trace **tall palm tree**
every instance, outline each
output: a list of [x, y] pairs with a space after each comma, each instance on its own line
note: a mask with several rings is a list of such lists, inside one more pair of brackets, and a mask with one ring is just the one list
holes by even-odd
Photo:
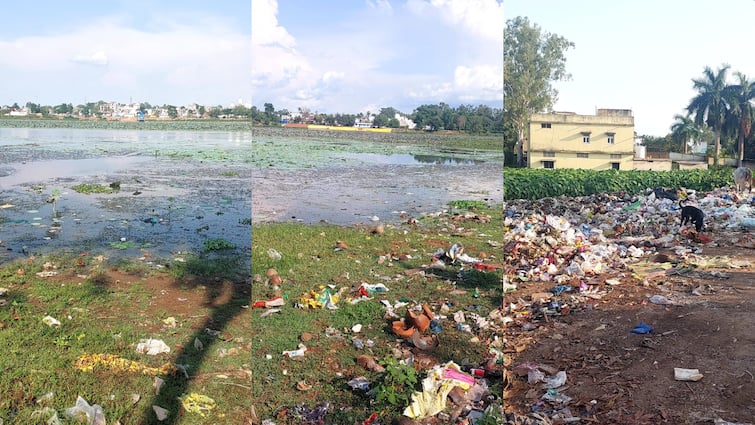
[[706, 66], [703, 73], [703, 78], [699, 79], [693, 79], [693, 87], [699, 92], [690, 102], [687, 108], [688, 112], [695, 115], [695, 123], [699, 125], [706, 123], [713, 128], [715, 136], [715, 153], [714, 164], [718, 166], [720, 157], [721, 143], [721, 134], [727, 111], [729, 106], [726, 97], [726, 74], [730, 66], [725, 64], [714, 73], [710, 67]]
[[729, 112], [737, 126], [738, 148], [738, 166], [742, 166], [744, 154], [744, 149], [745, 139], [749, 138], [752, 128], [752, 124], [753, 108], [751, 102], [755, 97], [755, 82], [749, 81], [747, 77], [740, 72], [736, 72], [737, 83], [727, 87], [726, 91], [728, 96], [728, 101], [731, 107]]
[[676, 121], [671, 125], [672, 137], [673, 139], [683, 144], [683, 153], [687, 154], [688, 145], [691, 140], [699, 138], [702, 132], [688, 113], [686, 116], [684, 116], [677, 114], [673, 117]]

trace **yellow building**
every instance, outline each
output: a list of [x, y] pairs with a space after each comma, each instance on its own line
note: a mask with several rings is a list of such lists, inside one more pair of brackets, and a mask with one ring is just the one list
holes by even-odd
[[610, 169], [633, 170], [634, 148], [634, 121], [631, 110], [617, 109], [597, 109], [596, 115], [580, 115], [573, 113], [556, 112], [544, 114], [535, 114], [531, 116], [526, 147], [527, 164], [531, 168], [576, 168], [597, 170]]

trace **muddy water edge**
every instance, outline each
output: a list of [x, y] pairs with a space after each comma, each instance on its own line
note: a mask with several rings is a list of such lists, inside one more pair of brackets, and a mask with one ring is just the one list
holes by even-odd
[[347, 132], [295, 129], [254, 129], [253, 222], [294, 221], [307, 223], [326, 222], [337, 224], [365, 223], [377, 219], [384, 222], [399, 222], [407, 215], [418, 216], [435, 213], [444, 209], [451, 200], [478, 200], [494, 205], [502, 203], [503, 159], [500, 136], [478, 137], [416, 133], [385, 133]]
[[[149, 256], [173, 261], [202, 250], [206, 240], [226, 239], [241, 252], [251, 251], [251, 222], [291, 221], [348, 224], [370, 221], [376, 217], [385, 222], [399, 221], [402, 212], [417, 216], [442, 210], [450, 199], [471, 199], [500, 204], [502, 196], [502, 152], [496, 147], [497, 138], [474, 138], [448, 135], [355, 133], [273, 128], [253, 128], [247, 123], [66, 123], [0, 120], [0, 262], [60, 250], [97, 253], [112, 257]], [[98, 187], [106, 192], [94, 193]]]

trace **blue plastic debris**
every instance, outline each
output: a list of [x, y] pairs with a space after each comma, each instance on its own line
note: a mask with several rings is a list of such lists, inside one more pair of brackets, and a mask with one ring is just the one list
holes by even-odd
[[645, 334], [653, 332], [653, 327], [642, 322], [640, 322], [631, 332], [631, 333], [638, 334]]

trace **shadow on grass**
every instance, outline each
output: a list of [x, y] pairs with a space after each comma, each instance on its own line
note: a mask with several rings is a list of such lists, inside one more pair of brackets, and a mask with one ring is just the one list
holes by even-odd
[[[154, 397], [142, 415], [141, 424], [177, 424], [181, 418], [183, 411], [179, 397], [186, 394], [195, 376], [196, 372], [207, 358], [213, 347], [229, 324], [237, 315], [247, 311], [245, 307], [249, 305], [251, 297], [250, 276], [241, 274], [244, 263], [240, 256], [236, 258], [219, 256], [201, 256], [187, 262], [185, 270], [193, 274], [178, 278], [174, 285], [184, 287], [195, 288], [202, 285], [208, 288], [205, 304], [213, 306], [210, 314], [201, 324], [194, 326], [196, 330], [182, 345], [175, 357], [175, 365], [190, 365], [185, 374], [180, 370], [172, 375], [164, 378], [165, 384], [159, 394]], [[152, 407], [154, 404], [170, 411], [167, 419], [159, 421]], [[193, 345], [196, 338], [203, 343], [203, 349], [199, 350]], [[223, 290], [224, 283], [230, 283], [231, 287], [230, 294]], [[208, 334], [207, 329], [220, 333], [218, 336]], [[237, 418], [240, 422], [244, 424], [244, 418]]]

